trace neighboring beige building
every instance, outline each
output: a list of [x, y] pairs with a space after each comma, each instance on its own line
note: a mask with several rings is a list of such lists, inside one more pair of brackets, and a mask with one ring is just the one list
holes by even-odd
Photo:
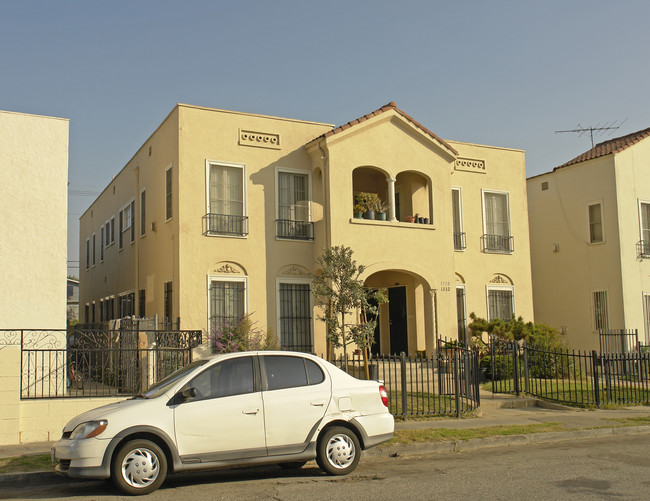
[[68, 142], [69, 120], [63, 119], [0, 111], [0, 184], [2, 192], [0, 200], [0, 265], [2, 272], [2, 291], [0, 295], [0, 329], [30, 328], [53, 329], [66, 327], [67, 222]]
[[[0, 268], [2, 272], [2, 288], [0, 292], [0, 444], [53, 439], [52, 429], [58, 434], [65, 419], [50, 401], [30, 402], [21, 400], [21, 384], [26, 385], [21, 379], [21, 373], [34, 375], [34, 361], [21, 356], [21, 328], [31, 332], [24, 334], [24, 343], [37, 349], [65, 347], [66, 309], [68, 144], [69, 121], [66, 119], [0, 111]], [[63, 378], [63, 369], [41, 352], [41, 366]]]
[[[212, 327], [251, 311], [258, 327], [274, 331], [284, 347], [324, 354], [326, 350], [324, 327], [313, 304], [309, 284], [322, 249], [336, 244], [352, 247], [356, 261], [368, 266], [362, 278], [369, 287], [388, 287], [390, 302], [381, 307], [375, 352], [432, 351], [436, 337], [463, 338], [469, 311], [484, 317], [520, 315], [529, 320], [533, 317], [524, 151], [442, 140], [391, 103], [374, 112], [341, 126], [178, 104], [80, 219], [80, 321], [90, 323], [131, 315], [180, 320], [181, 328], [209, 331]], [[360, 192], [374, 193], [391, 206], [386, 221], [353, 218], [354, 195]], [[404, 222], [417, 213], [422, 223]]]
[[527, 179], [535, 318], [563, 331], [570, 346], [577, 349], [599, 349], [599, 329], [638, 329], [640, 340], [647, 342], [650, 334], [650, 169], [650, 128], [604, 142], [548, 173]]

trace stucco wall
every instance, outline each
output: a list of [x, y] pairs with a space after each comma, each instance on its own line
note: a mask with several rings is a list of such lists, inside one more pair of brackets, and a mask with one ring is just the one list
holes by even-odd
[[2, 293], [0, 297], [0, 328], [66, 328], [67, 225], [68, 137], [68, 119], [55, 118], [0, 111], [0, 185], [2, 189], [0, 200], [0, 267], [2, 271]]

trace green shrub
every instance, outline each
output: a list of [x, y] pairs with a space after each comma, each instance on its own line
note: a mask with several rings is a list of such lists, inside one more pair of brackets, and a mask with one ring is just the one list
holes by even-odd
[[[493, 381], [505, 379], [512, 379], [514, 376], [514, 369], [512, 356], [507, 355], [485, 355], [480, 362], [480, 367], [486, 369], [486, 376], [488, 379]], [[494, 357], [494, 365], [492, 362]]]

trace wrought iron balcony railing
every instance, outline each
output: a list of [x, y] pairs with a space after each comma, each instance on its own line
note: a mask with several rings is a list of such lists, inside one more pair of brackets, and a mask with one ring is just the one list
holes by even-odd
[[466, 247], [465, 233], [463, 232], [454, 232], [453, 236], [454, 240], [454, 249], [457, 250], [464, 250]]
[[504, 235], [484, 234], [481, 238], [484, 252], [491, 253], [512, 253], [514, 250], [514, 240], [513, 236]]
[[279, 238], [302, 240], [314, 240], [314, 235], [313, 222], [279, 219], [276, 222], [276, 236]]
[[650, 241], [648, 240], [641, 240], [636, 244], [637, 256], [639, 258], [649, 258], [650, 256]]
[[245, 216], [218, 214], [206, 214], [203, 218], [203, 235], [223, 235], [244, 236], [248, 234], [248, 218]]

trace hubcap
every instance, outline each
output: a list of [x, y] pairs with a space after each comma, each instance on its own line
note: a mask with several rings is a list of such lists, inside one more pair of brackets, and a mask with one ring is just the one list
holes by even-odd
[[147, 486], [156, 480], [159, 474], [159, 462], [157, 457], [151, 450], [144, 448], [139, 448], [133, 450], [128, 453], [122, 462], [121, 469], [122, 475], [127, 484], [135, 488], [142, 488]]
[[355, 458], [355, 454], [356, 452], [354, 443], [351, 438], [343, 434], [338, 434], [331, 437], [327, 445], [327, 457], [328, 461], [334, 468], [343, 469], [351, 465]]

